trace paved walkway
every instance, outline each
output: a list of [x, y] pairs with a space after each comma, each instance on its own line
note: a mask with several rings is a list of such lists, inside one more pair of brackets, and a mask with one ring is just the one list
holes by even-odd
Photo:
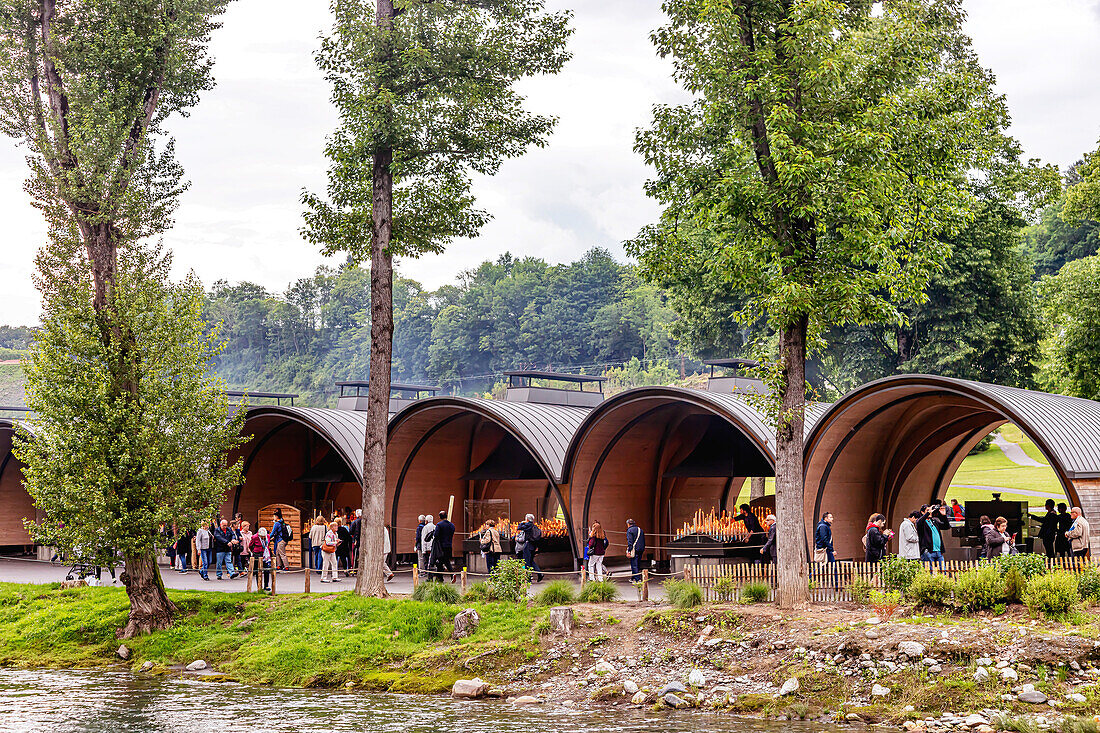
[[1027, 454], [1019, 444], [1009, 441], [1001, 433], [995, 433], [992, 442], [1005, 454], [1006, 458], [1017, 465], [1025, 467], [1048, 467], [1048, 465], [1038, 461]]

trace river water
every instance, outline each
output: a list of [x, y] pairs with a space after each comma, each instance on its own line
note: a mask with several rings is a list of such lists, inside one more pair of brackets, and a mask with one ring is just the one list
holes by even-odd
[[574, 710], [555, 705], [519, 707], [500, 702], [458, 702], [449, 698], [248, 687], [239, 684], [139, 677], [124, 673], [0, 669], [0, 731], [19, 733], [119, 733], [123, 731], [159, 733], [233, 733], [240, 730], [261, 733], [327, 733], [391, 731], [397, 733], [553, 733], [567, 729], [570, 733], [639, 732], [685, 733], [699, 731], [719, 733], [822, 733], [838, 729], [821, 723], [771, 723], [712, 713], [692, 712], [663, 713], [630, 709]]

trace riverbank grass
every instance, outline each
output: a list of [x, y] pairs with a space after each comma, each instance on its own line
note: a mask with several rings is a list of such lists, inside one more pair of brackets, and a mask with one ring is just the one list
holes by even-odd
[[[460, 677], [478, 674], [492, 678], [492, 669], [506, 668], [538, 649], [537, 629], [547, 611], [500, 603], [472, 603], [482, 619], [478, 631], [464, 640], [450, 641], [453, 617], [464, 606], [407, 600], [361, 598], [349, 592], [308, 596], [301, 595], [265, 596], [197, 591], [168, 591], [180, 611], [172, 628], [126, 642], [134, 667], [151, 660], [159, 672], [202, 658], [220, 674], [245, 683], [300, 687], [351, 687], [408, 692], [442, 692]], [[120, 664], [115, 630], [125, 624], [129, 604], [123, 588], [60, 589], [56, 586], [0, 584], [0, 666], [102, 668]]]

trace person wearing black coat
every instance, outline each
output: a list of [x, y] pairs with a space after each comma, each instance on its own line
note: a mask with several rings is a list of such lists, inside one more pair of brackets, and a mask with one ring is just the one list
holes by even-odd
[[1038, 537], [1042, 540], [1045, 553], [1048, 558], [1055, 558], [1056, 551], [1057, 539], [1059, 535], [1059, 516], [1055, 509], [1055, 500], [1049, 499], [1045, 503], [1046, 515], [1030, 515], [1032, 519], [1040, 520], [1041, 525]]
[[442, 581], [442, 575], [444, 571], [452, 573], [452, 583], [457, 582], [457, 577], [454, 573], [452, 562], [453, 551], [452, 546], [456, 526], [448, 520], [446, 511], [441, 511], [439, 515], [440, 521], [436, 524], [430, 564], [440, 575], [438, 579]]
[[745, 525], [747, 531], [751, 533], [746, 543], [751, 546], [758, 546], [764, 544], [766, 533], [756, 516], [752, 512], [749, 504], [743, 504], [738, 508], [742, 511], [735, 517], [735, 520], [740, 521]]
[[1059, 513], [1057, 517], [1058, 525], [1056, 539], [1056, 550], [1059, 557], [1068, 557], [1070, 553], [1070, 545], [1069, 540], [1065, 538], [1065, 533], [1070, 530], [1073, 524], [1073, 518], [1068, 512], [1067, 504], [1063, 503], [1057, 505]]
[[777, 556], [776, 523], [776, 516], [768, 514], [765, 521], [768, 525], [766, 540], [761, 549], [761, 554], [765, 563], [770, 561], [772, 564], [776, 564]]
[[352, 534], [347, 525], [341, 522], [337, 533], [339, 541], [336, 552], [337, 558], [337, 574], [342, 566], [346, 577], [350, 577], [352, 544]]
[[865, 561], [877, 563], [885, 556], [887, 545], [891, 536], [883, 531], [885, 524], [885, 516], [881, 514], [876, 514], [872, 518], [866, 534], [866, 544]]
[[950, 521], [946, 514], [947, 509], [944, 505], [922, 508], [923, 515], [917, 523], [917, 527], [921, 559], [926, 562], [936, 562], [942, 565], [943, 559], [943, 551], [942, 530], [950, 529]]

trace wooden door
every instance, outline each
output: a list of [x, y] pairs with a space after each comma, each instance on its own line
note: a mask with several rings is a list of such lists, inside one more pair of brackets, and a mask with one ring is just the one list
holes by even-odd
[[286, 546], [287, 565], [295, 567], [302, 567], [302, 524], [300, 512], [297, 508], [286, 504], [272, 504], [259, 509], [258, 513], [259, 525], [267, 528], [270, 534], [274, 521], [274, 511], [277, 509], [281, 510], [283, 521], [290, 527], [294, 534], [293, 538]]

